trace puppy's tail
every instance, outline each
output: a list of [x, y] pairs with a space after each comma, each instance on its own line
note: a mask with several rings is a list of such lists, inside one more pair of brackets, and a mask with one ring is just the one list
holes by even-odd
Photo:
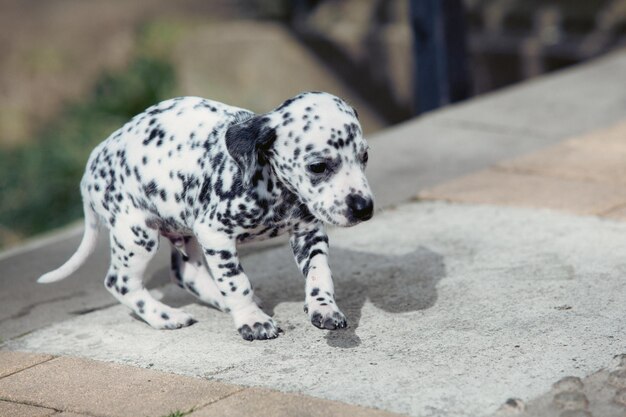
[[39, 283], [49, 283], [61, 280], [69, 276], [79, 268], [93, 251], [96, 245], [98, 234], [99, 221], [97, 216], [89, 206], [85, 204], [84, 208], [85, 222], [85, 228], [82, 240], [76, 252], [63, 265], [56, 269], [41, 276], [37, 281]]

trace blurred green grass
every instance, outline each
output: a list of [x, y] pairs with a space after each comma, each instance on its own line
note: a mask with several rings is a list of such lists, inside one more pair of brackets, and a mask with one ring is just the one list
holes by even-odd
[[[132, 117], [151, 105], [171, 96], [175, 88], [175, 71], [169, 61], [158, 54], [141, 54], [134, 59], [123, 72], [103, 74], [84, 102], [68, 105], [52, 123], [27, 144], [12, 149], [0, 150], [0, 228], [15, 236], [26, 237], [64, 225], [83, 216], [80, 199], [79, 184], [90, 152], [95, 146]], [[0, 247], [6, 245], [0, 233]]]

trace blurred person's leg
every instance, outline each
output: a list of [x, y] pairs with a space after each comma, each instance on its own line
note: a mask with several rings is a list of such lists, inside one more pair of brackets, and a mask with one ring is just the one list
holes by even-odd
[[432, 110], [447, 104], [466, 99], [470, 94], [470, 82], [466, 43], [465, 9], [461, 0], [411, 0], [411, 23], [414, 35], [415, 66], [414, 85], [414, 113], [418, 114]]

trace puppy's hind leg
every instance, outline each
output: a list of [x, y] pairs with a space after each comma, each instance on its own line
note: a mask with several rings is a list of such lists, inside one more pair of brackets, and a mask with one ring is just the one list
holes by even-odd
[[157, 251], [159, 235], [157, 231], [148, 227], [141, 221], [125, 219], [118, 217], [115, 226], [111, 228], [111, 264], [105, 280], [105, 286], [120, 302], [130, 308], [142, 319], [155, 329], [173, 329], [187, 326], [192, 324], [196, 321], [188, 314], [180, 310], [168, 306], [154, 299], [143, 285], [143, 276], [148, 263]]
[[220, 231], [215, 231], [205, 223], [196, 223], [195, 233], [199, 241], [209, 269], [215, 280], [215, 285], [223, 297], [224, 303], [233, 318], [236, 328], [242, 337], [247, 340], [264, 339], [270, 339], [278, 337], [280, 330], [272, 318], [263, 312], [255, 302], [251, 285], [239, 261], [236, 248], [236, 241], [232, 236]]
[[177, 244], [172, 243], [171, 264], [171, 277], [174, 282], [194, 295], [203, 302], [222, 311], [229, 312], [225, 304], [224, 298], [215, 283], [213, 278], [210, 274], [205, 263], [201, 247], [195, 237], [188, 236], [184, 238], [184, 248], [179, 248]]

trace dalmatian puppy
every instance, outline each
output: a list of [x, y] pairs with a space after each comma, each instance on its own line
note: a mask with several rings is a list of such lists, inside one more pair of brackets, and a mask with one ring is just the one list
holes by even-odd
[[352, 226], [373, 216], [373, 198], [364, 172], [368, 158], [368, 146], [362, 135], [357, 112], [344, 101], [328, 93], [308, 92], [289, 99], [269, 113], [257, 115], [250, 111], [197, 97], [181, 97], [161, 102], [138, 115], [95, 148], [90, 157], [81, 184], [85, 221], [84, 236], [75, 254], [61, 267], [40, 277], [38, 282], [48, 283], [60, 280], [75, 272], [95, 247], [99, 225], [104, 224], [110, 230], [111, 262], [104, 284], [115, 298], [155, 329], [173, 329], [190, 325], [195, 321], [189, 314], [156, 301], [144, 287], [142, 280], [147, 264], [157, 251], [161, 235], [172, 243], [172, 280], [204, 302], [232, 315], [237, 330], [245, 340], [276, 338], [280, 330], [272, 318], [263, 312], [256, 303], [250, 283], [238, 259], [237, 244], [289, 234], [291, 246], [298, 266], [305, 278], [305, 311], [313, 325], [324, 330], [347, 327], [346, 318], [335, 302], [333, 282], [328, 264], [328, 238], [323, 225]]

